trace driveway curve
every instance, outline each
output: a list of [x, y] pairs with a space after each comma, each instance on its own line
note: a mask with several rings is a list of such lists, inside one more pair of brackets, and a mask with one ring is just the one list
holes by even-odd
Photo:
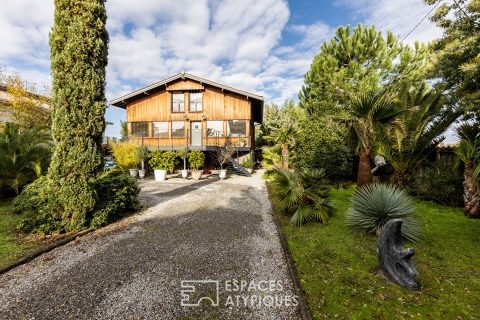
[[141, 201], [145, 209], [142, 213], [97, 231], [39, 257], [0, 276], [0, 318], [5, 319], [299, 319], [297, 301], [273, 219], [264, 181], [257, 174], [250, 178], [235, 176], [220, 182], [215, 176], [199, 181], [170, 179], [162, 183], [149, 180], [142, 181]]

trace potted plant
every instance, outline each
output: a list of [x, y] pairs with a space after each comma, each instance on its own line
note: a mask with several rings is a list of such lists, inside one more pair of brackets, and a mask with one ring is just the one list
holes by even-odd
[[219, 148], [217, 149], [215, 154], [216, 158], [216, 159], [220, 165], [219, 177], [222, 181], [226, 178], [227, 174], [227, 169], [223, 169], [223, 165], [229, 160], [235, 151], [234, 147], [229, 146], [225, 146], [227, 147]]
[[179, 158], [181, 158], [183, 161], [184, 168], [181, 172], [182, 174], [182, 178], [185, 179], [188, 177], [188, 172], [186, 162], [188, 161], [186, 161], [189, 156], [189, 152], [188, 148], [182, 148], [184, 149], [180, 149], [177, 153]]
[[140, 179], [143, 179], [145, 176], [145, 160], [148, 156], [148, 148], [144, 146], [142, 146], [138, 148], [138, 156], [141, 162], [141, 169], [138, 171]]
[[204, 164], [205, 160], [205, 156], [204, 153], [198, 150], [193, 150], [192, 152], [191, 150], [189, 157], [189, 161], [190, 167], [192, 171], [192, 178], [196, 180], [198, 180], [201, 178], [202, 172], [203, 171], [199, 170]]
[[166, 180], [166, 176], [168, 171], [173, 172], [176, 162], [177, 154], [173, 151], [164, 151], [159, 149], [155, 149], [150, 152], [150, 156], [149, 163], [154, 170], [155, 181], [162, 181]]
[[140, 162], [139, 154], [137, 145], [131, 142], [122, 142], [118, 143], [111, 143], [112, 152], [114, 156], [116, 163], [124, 170], [128, 169], [131, 175], [136, 177], [138, 174], [138, 166]]
[[249, 154], [242, 162], [242, 166], [246, 168], [249, 173], [252, 173], [253, 171], [253, 162], [251, 157]]

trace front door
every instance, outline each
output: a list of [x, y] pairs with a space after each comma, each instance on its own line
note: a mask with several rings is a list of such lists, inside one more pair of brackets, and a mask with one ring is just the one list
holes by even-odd
[[201, 146], [202, 144], [202, 123], [199, 121], [192, 121], [191, 124], [191, 145], [194, 146]]

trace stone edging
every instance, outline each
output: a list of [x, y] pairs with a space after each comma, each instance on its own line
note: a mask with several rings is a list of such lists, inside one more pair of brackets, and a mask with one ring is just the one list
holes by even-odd
[[78, 238], [90, 233], [95, 230], [98, 230], [93, 228], [88, 229], [84, 230], [70, 236], [64, 238], [44, 247], [38, 249], [28, 255], [21, 258], [11, 263], [4, 267], [0, 268], [0, 275], [5, 273], [16, 267], [24, 264], [31, 261], [37, 257], [54, 249], [58, 247], [66, 244]]
[[302, 320], [312, 320], [312, 316], [306, 300], [304, 291], [299, 278], [294, 260], [288, 247], [288, 242], [286, 237], [282, 229], [282, 225], [277, 216], [277, 213], [273, 210], [272, 214], [277, 230], [284, 253], [288, 268], [290, 276], [292, 280], [293, 286], [298, 298], [299, 308], [300, 313]]

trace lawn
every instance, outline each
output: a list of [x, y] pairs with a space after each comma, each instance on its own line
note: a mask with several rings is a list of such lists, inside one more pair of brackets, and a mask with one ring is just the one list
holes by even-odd
[[353, 188], [343, 190], [333, 189], [331, 195], [336, 207], [336, 213], [327, 225], [310, 223], [299, 228], [292, 227], [285, 218], [281, 219], [307, 300], [314, 319], [333, 318], [346, 319], [476, 319], [480, 314], [480, 249], [480, 220], [465, 219], [460, 208], [449, 207], [418, 200], [415, 204], [418, 217], [424, 224], [424, 242], [416, 244], [406, 243], [406, 246], [413, 246], [416, 251], [413, 260], [420, 274], [418, 278], [422, 291], [415, 292], [392, 285], [376, 274], [378, 263], [376, 255], [376, 237], [359, 233], [351, 230], [344, 224], [345, 216]]
[[20, 219], [20, 217], [11, 213], [12, 201], [11, 199], [0, 199], [0, 268], [5, 266], [38, 247], [38, 245], [22, 240], [20, 240], [16, 231], [16, 227]]

